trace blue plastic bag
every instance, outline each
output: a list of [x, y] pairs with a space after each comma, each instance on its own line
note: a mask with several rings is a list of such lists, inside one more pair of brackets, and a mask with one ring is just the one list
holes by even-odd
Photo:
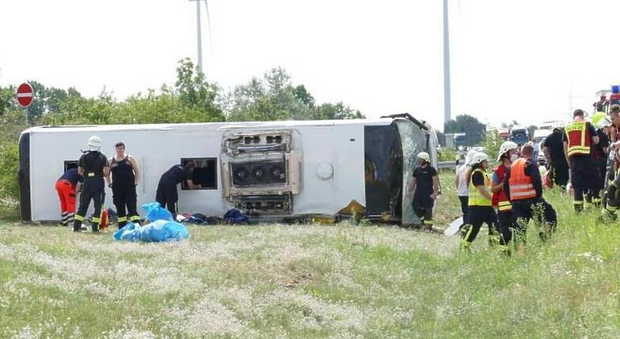
[[179, 241], [189, 238], [189, 233], [186, 227], [176, 222], [164, 220], [158, 220], [149, 224], [142, 226], [136, 224], [130, 223], [117, 232], [113, 236], [115, 240], [125, 240], [134, 242], [138, 241], [147, 242], [156, 242]]
[[145, 204], [141, 206], [146, 212], [145, 218], [152, 222], [154, 221], [161, 220], [174, 221], [170, 212], [166, 209], [161, 207], [161, 206], [157, 201], [152, 203]]

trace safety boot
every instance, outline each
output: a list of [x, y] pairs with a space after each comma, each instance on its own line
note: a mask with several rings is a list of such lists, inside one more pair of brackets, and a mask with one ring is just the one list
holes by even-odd
[[467, 240], [462, 240], [459, 247], [460, 251], [460, 252], [465, 253], [470, 253], [471, 251], [471, 242], [465, 241]]
[[583, 201], [574, 201], [573, 203], [574, 209], [576, 213], [580, 213], [582, 212], [584, 207], [583, 205]]
[[500, 234], [495, 230], [491, 229], [489, 230], [488, 239], [488, 243], [490, 247], [494, 248], [498, 246], [500, 242]]
[[601, 213], [597, 221], [601, 222], [602, 223], [612, 223], [617, 221], [617, 216], [615, 212], [610, 210], [606, 208], [604, 208]]

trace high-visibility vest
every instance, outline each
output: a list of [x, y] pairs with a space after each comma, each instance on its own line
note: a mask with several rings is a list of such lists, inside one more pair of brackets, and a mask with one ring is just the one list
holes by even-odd
[[[497, 208], [501, 211], [511, 211], [511, 204], [504, 190], [500, 190], [500, 191], [493, 193], [492, 205]], [[497, 176], [499, 180], [499, 183], [503, 183], [505, 177], [506, 171], [506, 167], [504, 164], [500, 164], [494, 171]]]
[[569, 157], [576, 155], [589, 155], [591, 148], [591, 137], [589, 127], [589, 123], [583, 120], [577, 120], [568, 124], [565, 128], [566, 139], [568, 146], [567, 153]]
[[526, 159], [521, 158], [512, 163], [511, 168], [511, 173], [509, 181], [510, 197], [512, 201], [519, 200], [531, 199], [536, 197], [536, 191], [533, 185], [531, 176], [525, 176]]
[[[477, 187], [473, 183], [473, 179], [472, 181], [470, 177], [470, 184], [468, 204], [470, 206], [492, 206], [492, 200], [487, 198], [479, 192]], [[488, 173], [480, 168], [476, 168], [471, 174], [472, 178], [476, 171], [482, 173], [485, 183], [485, 188], [490, 192], [491, 185], [491, 181]]]

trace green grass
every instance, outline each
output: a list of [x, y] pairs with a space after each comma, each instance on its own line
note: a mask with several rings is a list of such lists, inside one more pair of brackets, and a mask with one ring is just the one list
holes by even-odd
[[[560, 191], [544, 192], [561, 216], [558, 231], [548, 243], [542, 244], [537, 238], [534, 225], [529, 228], [527, 255], [506, 257], [489, 248], [484, 235], [475, 241], [472, 254], [459, 254], [458, 238], [394, 227], [357, 226], [344, 223], [333, 226], [287, 226], [283, 225], [190, 227], [191, 239], [182, 243], [162, 244], [117, 243], [109, 235], [73, 234], [67, 229], [48, 226], [27, 226], [5, 222], [0, 224], [0, 338], [620, 338], [620, 231], [617, 225], [595, 226], [595, 211], [574, 216], [569, 198]], [[449, 220], [459, 214], [459, 204], [455, 201], [452, 173], [443, 173], [443, 194], [439, 202], [437, 219]]]

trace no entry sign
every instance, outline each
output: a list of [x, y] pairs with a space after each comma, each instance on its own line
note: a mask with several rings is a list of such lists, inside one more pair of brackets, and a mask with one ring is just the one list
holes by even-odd
[[32, 87], [29, 83], [23, 83], [18, 87], [16, 97], [17, 95], [17, 100], [20, 106], [24, 107], [28, 107], [32, 102], [34, 97], [34, 91]]

